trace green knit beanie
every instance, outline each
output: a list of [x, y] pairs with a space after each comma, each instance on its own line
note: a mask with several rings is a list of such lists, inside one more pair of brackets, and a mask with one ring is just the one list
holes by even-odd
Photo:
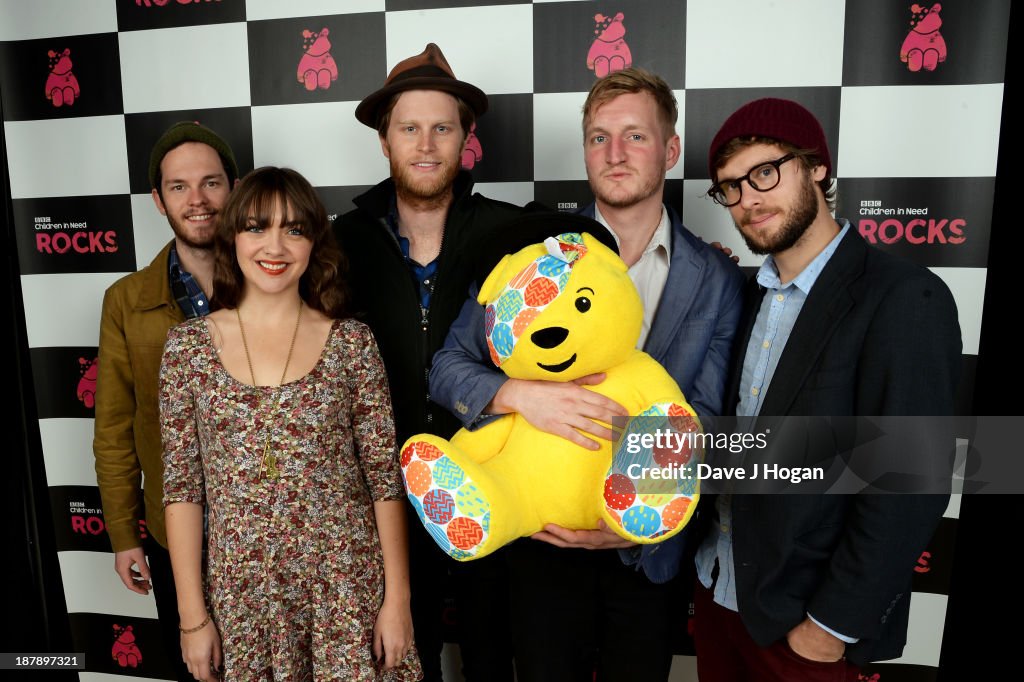
[[196, 121], [181, 121], [172, 125], [157, 141], [153, 147], [150, 158], [149, 171], [149, 178], [151, 187], [156, 188], [157, 178], [163, 158], [169, 151], [186, 142], [197, 142], [205, 144], [213, 148], [223, 160], [229, 184], [233, 184], [238, 175], [238, 168], [233, 152], [227, 142], [211, 129], [202, 125]]

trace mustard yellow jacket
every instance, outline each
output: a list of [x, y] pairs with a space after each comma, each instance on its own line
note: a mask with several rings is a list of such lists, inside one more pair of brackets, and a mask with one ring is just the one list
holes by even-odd
[[[158, 378], [163, 348], [170, 328], [185, 319], [171, 291], [168, 273], [168, 261], [171, 243], [168, 243], [148, 266], [117, 281], [105, 293], [102, 309], [93, 450], [106, 527], [115, 552], [141, 546], [139, 520], [145, 518], [147, 532], [165, 548], [166, 542], [162, 496], [162, 453], [158, 401]], [[139, 493], [144, 475], [144, 495]]]

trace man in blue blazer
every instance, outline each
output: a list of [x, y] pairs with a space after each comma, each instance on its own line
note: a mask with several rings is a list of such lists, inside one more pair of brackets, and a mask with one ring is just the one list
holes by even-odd
[[[830, 152], [821, 125], [807, 109], [793, 101], [769, 98], [743, 105], [725, 122], [710, 146], [711, 197], [727, 209], [751, 251], [768, 257], [747, 288], [747, 314], [737, 336], [726, 409], [783, 426], [777, 416], [814, 417], [951, 415], [961, 359], [961, 341], [955, 304], [947, 286], [930, 271], [866, 245], [849, 221], [832, 218], [835, 196]], [[699, 678], [725, 682], [783, 680], [856, 680], [860, 664], [900, 656], [906, 639], [912, 570], [947, 506], [948, 495], [854, 495], [736, 494], [702, 498], [703, 520], [712, 520], [695, 559], [700, 583], [695, 596], [695, 634]], [[823, 454], [806, 447], [786, 449], [785, 457], [796, 462]]]
[[[741, 314], [743, 278], [739, 268], [724, 255], [695, 237], [663, 201], [665, 175], [680, 159], [680, 140], [675, 131], [677, 105], [670, 87], [660, 78], [641, 69], [625, 69], [595, 82], [584, 107], [584, 149], [588, 179], [597, 201], [582, 212], [610, 229], [646, 308], [640, 346], [666, 367], [700, 415], [721, 414], [733, 338]], [[518, 680], [591, 680], [596, 667], [600, 679], [638, 681], [667, 679], [671, 662], [672, 642], [685, 619], [671, 581], [680, 568], [685, 533], [659, 545], [636, 548], [604, 528], [576, 532], [551, 525], [532, 540], [516, 542], [505, 552], [510, 566], [514, 648]], [[616, 403], [574, 383], [510, 380], [490, 364], [483, 333], [483, 309], [471, 298], [452, 327], [443, 349], [435, 356], [430, 378], [431, 398], [454, 412], [471, 430], [500, 414], [517, 411], [535, 426], [585, 446], [598, 447], [592, 438], [612, 438], [607, 424], [626, 411]], [[599, 375], [580, 380], [580, 384], [600, 382]]]

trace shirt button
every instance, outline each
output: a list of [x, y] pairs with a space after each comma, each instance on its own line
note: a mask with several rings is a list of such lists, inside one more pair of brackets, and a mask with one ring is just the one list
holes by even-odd
[[720, 528], [723, 533], [728, 533], [729, 529], [729, 527], [728, 526], [723, 524]]
[[781, 294], [777, 294], [776, 296], [776, 300], [780, 302], [784, 301], [785, 300], [785, 296]]
[[430, 279], [428, 278], [426, 279], [424, 279], [423, 284], [429, 286], [430, 284]]
[[204, 304], [205, 303], [201, 300], [197, 302], [197, 305], [200, 307], [202, 307]]
[[771, 341], [765, 340], [762, 345], [762, 347], [766, 349], [770, 347], [770, 342]]
[[759, 390], [757, 387], [753, 387], [751, 390], [751, 395], [756, 396], [759, 394]]

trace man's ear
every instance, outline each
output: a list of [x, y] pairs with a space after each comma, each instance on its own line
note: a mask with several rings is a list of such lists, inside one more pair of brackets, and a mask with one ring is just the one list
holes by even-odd
[[161, 215], [166, 216], [167, 212], [159, 193], [157, 189], [153, 188], [151, 192], [151, 195], [155, 205]]
[[681, 155], [681, 142], [678, 134], [674, 134], [668, 141], [667, 146], [666, 163], [665, 170], [666, 172], [672, 169], [677, 163]]
[[818, 165], [813, 168], [811, 172], [812, 178], [815, 182], [819, 182], [825, 178], [826, 174], [826, 169], [824, 165]]
[[383, 135], [379, 135], [379, 140], [381, 145], [381, 149], [384, 157], [390, 160], [390, 152], [388, 144], [386, 139]]

